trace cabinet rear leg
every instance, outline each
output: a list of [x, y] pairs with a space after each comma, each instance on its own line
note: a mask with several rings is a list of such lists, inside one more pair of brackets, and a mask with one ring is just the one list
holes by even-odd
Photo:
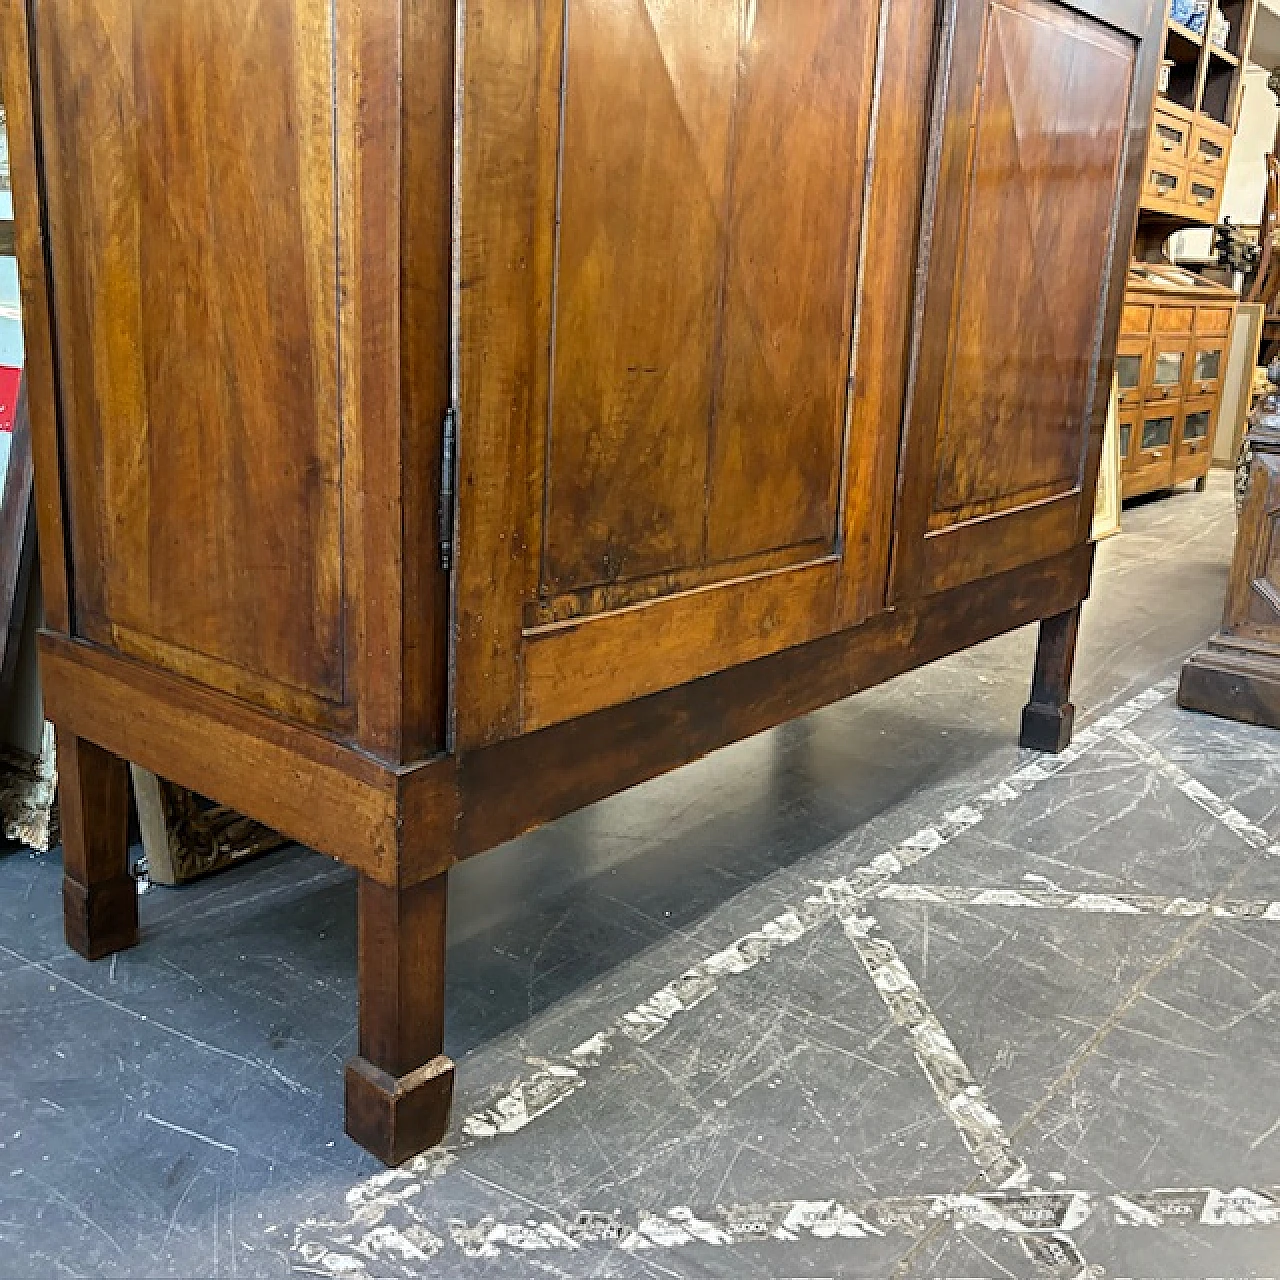
[[1075, 710], [1069, 697], [1080, 615], [1080, 605], [1065, 612], [1043, 620], [1040, 628], [1031, 698], [1023, 712], [1020, 742], [1022, 746], [1058, 754], [1070, 744]]
[[69, 946], [91, 961], [136, 945], [138, 938], [137, 889], [128, 867], [129, 782], [127, 762], [86, 740], [58, 730], [56, 742], [64, 865], [63, 893], [65, 938]]
[[443, 874], [410, 889], [389, 888], [363, 875], [359, 883], [359, 1055], [347, 1062], [345, 1078], [346, 1131], [353, 1139], [390, 1166], [398, 1164], [441, 1141], [448, 1123], [455, 1065], [442, 1055], [447, 874]]

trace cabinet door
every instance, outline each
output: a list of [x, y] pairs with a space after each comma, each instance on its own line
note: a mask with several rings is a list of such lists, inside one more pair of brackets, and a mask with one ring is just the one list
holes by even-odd
[[1225, 354], [1226, 339], [1209, 337], [1196, 340], [1192, 350], [1192, 360], [1188, 373], [1188, 394], [1194, 396], [1217, 396], [1220, 390]]
[[[715, 0], [694, 4], [660, 0], [470, 0], [461, 45], [458, 566], [456, 619], [455, 742], [460, 749], [575, 718], [825, 634], [848, 620], [841, 603], [860, 584], [883, 605], [888, 552], [868, 554], [846, 515], [868, 496], [845, 476], [880, 451], [885, 475], [862, 485], [891, 494], [899, 409], [859, 428], [851, 385], [857, 303], [867, 315], [863, 342], [901, 295], [902, 334], [882, 341], [904, 358], [924, 146], [916, 114], [927, 95], [935, 25], [929, 3], [887, 5], [884, 43], [878, 43], [881, 5], [845, 0]], [[873, 92], [881, 84], [880, 126], [893, 134], [882, 185], [893, 196], [879, 232], [866, 214]], [[902, 269], [860, 271], [863, 244]], [[889, 359], [873, 373], [902, 392], [903, 368]], [[861, 291], [884, 287], [894, 296], [878, 308]]]
[[1216, 423], [1217, 402], [1212, 396], [1185, 402], [1182, 413], [1175, 454], [1174, 482], [1180, 484], [1206, 474], [1210, 465], [1211, 444]]
[[1118, 401], [1121, 408], [1132, 408], [1141, 404], [1145, 388], [1149, 380], [1148, 359], [1151, 347], [1148, 338], [1123, 337], [1118, 341], [1115, 367]]
[[1191, 365], [1189, 341], [1181, 339], [1171, 339], [1158, 334], [1153, 343], [1150, 367], [1150, 377], [1144, 397], [1146, 402], [1181, 399], [1188, 381]]
[[[1083, 540], [1094, 496], [1083, 492], [1092, 432], [1100, 439], [1104, 424], [1109, 352], [1099, 379], [1105, 320], [1112, 288], [1121, 287], [1112, 269], [1113, 238], [1126, 253], [1132, 207], [1120, 195], [1131, 113], [1147, 113], [1134, 91], [1138, 38], [1053, 0], [956, 3], [948, 16], [950, 63], [935, 112], [936, 210], [923, 268], [923, 317], [916, 349], [893, 585], [895, 598], [937, 591], [1063, 551]], [[1079, 6], [1120, 15], [1127, 5]]]

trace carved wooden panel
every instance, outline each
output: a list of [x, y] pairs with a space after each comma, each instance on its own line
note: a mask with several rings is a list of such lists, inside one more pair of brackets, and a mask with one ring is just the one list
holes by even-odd
[[337, 350], [332, 17], [328, 0], [283, 0], [247, 6], [224, 0], [35, 0], [61, 393], [60, 410], [72, 511], [75, 630], [84, 636], [298, 715], [323, 721], [344, 697]]
[[1248, 488], [1239, 523], [1240, 534], [1228, 592], [1223, 633], [1280, 646], [1280, 453], [1255, 446]]

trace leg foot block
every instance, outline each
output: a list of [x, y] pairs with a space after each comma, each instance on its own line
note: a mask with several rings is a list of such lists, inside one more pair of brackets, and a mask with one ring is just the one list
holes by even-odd
[[67, 876], [63, 882], [64, 925], [66, 941], [73, 950], [92, 961], [136, 945], [138, 941], [137, 885], [128, 874], [86, 886]]
[[1033, 702], [1024, 707], [1020, 740], [1022, 746], [1045, 752], [1056, 754], [1062, 752], [1071, 742], [1074, 718], [1074, 707], [1070, 702], [1060, 706], [1040, 704]]
[[345, 1065], [345, 1127], [349, 1136], [389, 1166], [396, 1166], [440, 1142], [447, 1128], [454, 1081], [454, 1063], [442, 1055], [398, 1079], [358, 1056]]

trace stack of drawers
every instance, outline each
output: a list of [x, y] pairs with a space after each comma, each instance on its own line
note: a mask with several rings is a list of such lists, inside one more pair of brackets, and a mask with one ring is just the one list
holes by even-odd
[[1155, 110], [1142, 195], [1142, 208], [1188, 217], [1200, 223], [1212, 223], [1217, 220], [1232, 135], [1229, 127], [1161, 98]]
[[1179, 268], [1136, 264], [1130, 271], [1116, 360], [1118, 411], [1124, 498], [1196, 480], [1202, 488], [1210, 461], [1236, 299], [1234, 292]]

